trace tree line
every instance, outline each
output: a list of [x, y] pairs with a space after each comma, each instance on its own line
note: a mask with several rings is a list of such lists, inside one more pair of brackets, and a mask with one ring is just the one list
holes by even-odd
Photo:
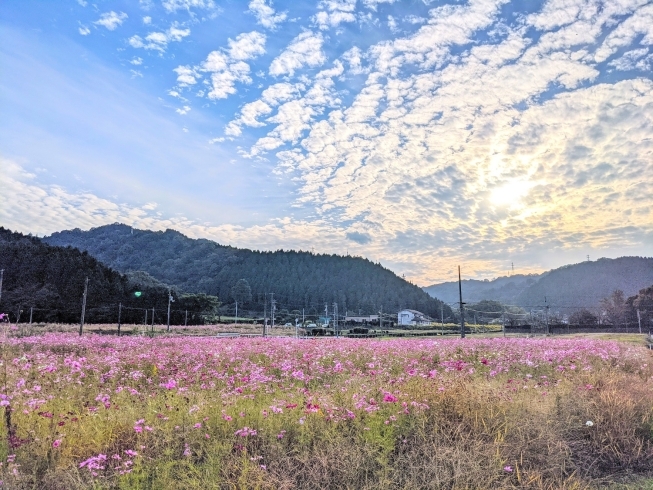
[[220, 303], [217, 297], [199, 293], [188, 294], [175, 287], [170, 287], [143, 272], [122, 274], [106, 266], [86, 252], [70, 247], [51, 246], [34, 237], [12, 232], [0, 226], [0, 267], [3, 271], [3, 282], [0, 300], [0, 312], [7, 313], [12, 321], [28, 321], [31, 313], [33, 322], [72, 323], [80, 321], [81, 305], [86, 277], [89, 281], [87, 297], [87, 321], [97, 323], [116, 322], [118, 305], [122, 304], [121, 320], [125, 323], [140, 323], [144, 321], [145, 309], [154, 309], [155, 319], [158, 323], [167, 313], [169, 291], [173, 299], [175, 320], [183, 322], [180, 316], [189, 310], [188, 324], [201, 324], [210, 316], [216, 313]]
[[395, 312], [404, 308], [414, 309], [438, 319], [443, 309], [445, 317], [454, 317], [451, 308], [437, 299], [431, 297], [420, 288], [402, 279], [389, 270], [364, 258], [295, 251], [262, 252], [225, 246], [206, 239], [191, 239], [174, 230], [159, 232], [133, 229], [125, 225], [114, 224], [83, 231], [78, 229], [59, 232], [42, 240], [52, 245], [71, 246], [86, 251], [101, 262], [121, 272], [142, 271], [167, 284], [171, 284], [183, 291], [206, 294], [219, 297], [223, 305], [235, 305], [233, 289], [240, 280], [246, 280], [251, 294], [238, 307], [262, 313], [273, 292], [279, 310], [295, 311], [310, 310], [313, 315], [324, 311], [324, 305], [338, 304], [339, 312], [375, 314], [380, 311]]

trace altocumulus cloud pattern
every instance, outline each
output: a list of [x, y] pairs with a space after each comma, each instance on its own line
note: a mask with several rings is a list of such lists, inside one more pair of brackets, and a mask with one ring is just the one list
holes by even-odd
[[[93, 226], [118, 221], [155, 229], [174, 227], [187, 234], [254, 248], [298, 248], [366, 255], [421, 283], [448, 278], [454, 264], [462, 261], [477, 275], [502, 273], [511, 259], [529, 265], [525, 272], [563, 264], [571, 258], [622, 252], [643, 256], [653, 242], [653, 80], [653, 4], [645, 0], [454, 1], [328, 0], [314, 2], [185, 0], [143, 1], [126, 12], [124, 4], [104, 2], [99, 12], [82, 0], [71, 9], [67, 36], [120, 76], [123, 84], [156, 100], [156, 120], [147, 134], [141, 124], [137, 130], [145, 141], [154, 132], [171, 146], [170, 131], [197, 183], [195, 192], [174, 201], [173, 183], [155, 176], [153, 188], [140, 192], [141, 200], [102, 191], [89, 176], [118, 170], [126, 163], [100, 162], [80, 186], [57, 182], [35, 167], [47, 168], [48, 160], [15, 147], [3, 155], [3, 184], [13, 192], [0, 197], [4, 222], [27, 231], [26, 222], [37, 223], [42, 233], [73, 226]], [[228, 188], [247, 196], [244, 214], [202, 214], [204, 205], [226, 206], [214, 191], [227, 173], [233, 181]], [[166, 155], [144, 166], [141, 177], [166, 166]]]

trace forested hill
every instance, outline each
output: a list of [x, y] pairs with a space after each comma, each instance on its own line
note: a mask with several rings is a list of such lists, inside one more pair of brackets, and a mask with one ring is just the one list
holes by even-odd
[[[119, 302], [123, 306], [121, 318], [123, 322], [142, 322], [144, 308], [155, 308], [157, 315], [155, 319], [160, 322], [166, 322], [162, 314], [167, 307], [169, 287], [144, 273], [122, 274], [109, 268], [87, 253], [74, 248], [53, 246], [43, 243], [40, 239], [12, 232], [0, 226], [0, 269], [4, 269], [0, 313], [7, 313], [13, 323], [20, 315], [21, 321], [29, 321], [30, 308], [35, 322], [46, 321], [68, 323], [80, 321], [83, 292], [86, 278], [88, 282], [86, 321], [95, 323], [116, 322]], [[173, 287], [172, 292], [176, 309], [189, 309], [191, 313], [188, 318], [189, 323], [202, 322], [202, 314], [211, 313], [210, 308], [218, 299], [199, 295], [182, 295]], [[141, 296], [133, 295], [140, 290]]]
[[[598, 305], [602, 299], [607, 297], [615, 290], [622, 290], [626, 296], [635, 295], [641, 289], [653, 285], [653, 258], [635, 257], [623, 257], [615, 259], [602, 259], [564, 266], [538, 275], [517, 275], [510, 277], [503, 277], [490, 281], [467, 280], [462, 283], [463, 301], [476, 302], [483, 300], [493, 300], [524, 307], [543, 305], [545, 296], [550, 305], [577, 307], [593, 307]], [[425, 291], [446, 301], [458, 301], [458, 282], [449, 282], [426, 287]]]
[[[141, 270], [162, 281], [189, 292], [200, 292], [218, 296], [224, 305], [232, 300], [232, 288], [241, 279], [246, 279], [251, 289], [250, 308], [262, 309], [265, 293], [273, 292], [279, 308], [290, 310], [308, 308], [315, 314], [324, 311], [324, 304], [338, 303], [339, 313], [351, 312], [373, 314], [383, 308], [384, 312], [395, 313], [401, 308], [415, 309], [440, 318], [440, 301], [431, 297], [420, 288], [400, 278], [389, 270], [362, 258], [289, 251], [261, 252], [224, 246], [206, 239], [191, 239], [176, 231], [155, 232], [147, 230], [136, 230], [120, 223], [82, 231], [78, 229], [59, 232], [43, 239], [48, 244], [74, 247], [85, 251], [107, 265], [122, 272]], [[452, 316], [451, 308], [444, 304], [444, 317]]]
[[[16, 318], [20, 309], [27, 310], [31, 307], [48, 311], [50, 321], [78, 321], [85, 279], [87, 276], [94, 286], [89, 290], [88, 303], [89, 309], [101, 303], [116, 301], [128, 295], [129, 285], [127, 278], [105, 266], [89, 255], [78, 250], [47, 246], [36, 238], [12, 232], [0, 227], [0, 269], [4, 269], [2, 297], [0, 303], [0, 312], [9, 313], [12, 320]], [[29, 316], [28, 312], [24, 310], [24, 315]]]

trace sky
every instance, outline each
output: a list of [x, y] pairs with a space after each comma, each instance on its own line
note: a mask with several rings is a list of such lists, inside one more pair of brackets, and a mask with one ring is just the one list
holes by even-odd
[[466, 278], [490, 278], [515, 273], [534, 273], [598, 257], [653, 256], [653, 0], [448, 0], [324, 0], [320, 1], [242, 0], [61, 0], [57, 1], [5, 0], [0, 19], [0, 226], [40, 236], [71, 228], [87, 229], [119, 221], [142, 229], [176, 229], [193, 238], [209, 238], [223, 244], [262, 250], [290, 249], [366, 257], [423, 286], [456, 278], [459, 264]]

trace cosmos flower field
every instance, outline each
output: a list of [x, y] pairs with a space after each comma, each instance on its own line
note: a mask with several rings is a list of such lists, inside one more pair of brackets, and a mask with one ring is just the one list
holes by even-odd
[[5, 488], [588, 488], [624, 474], [646, 474], [651, 451], [653, 397], [650, 355], [646, 349], [615, 342], [583, 339], [462, 339], [384, 340], [256, 338], [113, 337], [64, 333], [5, 339], [2, 344], [2, 408], [1, 477]]

